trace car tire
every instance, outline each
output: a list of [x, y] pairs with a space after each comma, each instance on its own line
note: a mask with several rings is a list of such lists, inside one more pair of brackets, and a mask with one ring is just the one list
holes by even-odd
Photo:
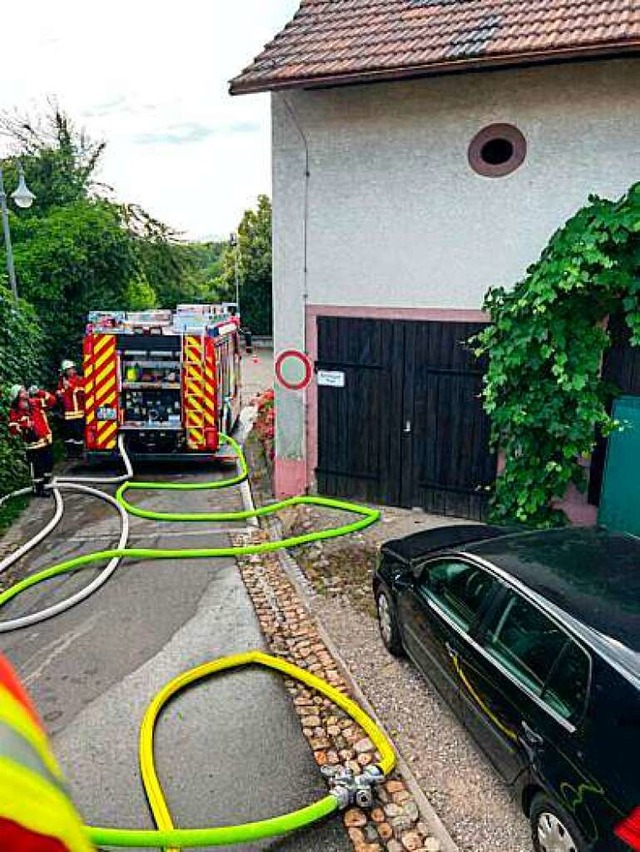
[[532, 832], [533, 845], [536, 852], [587, 852], [589, 847], [573, 817], [560, 805], [547, 795], [538, 793], [533, 800], [529, 815]]
[[394, 604], [388, 591], [383, 588], [379, 588], [376, 594], [376, 603], [380, 632], [382, 640], [386, 648], [393, 656], [400, 657], [404, 656], [404, 650], [397, 622], [397, 618]]

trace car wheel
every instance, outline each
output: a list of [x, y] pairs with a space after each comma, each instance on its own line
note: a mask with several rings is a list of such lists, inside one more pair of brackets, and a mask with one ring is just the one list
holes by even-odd
[[540, 794], [534, 798], [531, 808], [530, 817], [534, 849], [538, 852], [586, 852], [587, 844], [573, 817], [563, 808], [546, 795]]
[[380, 631], [383, 642], [388, 651], [393, 655], [399, 657], [404, 655], [402, 642], [398, 628], [396, 615], [394, 605], [389, 594], [386, 590], [380, 589], [377, 594], [376, 601]]

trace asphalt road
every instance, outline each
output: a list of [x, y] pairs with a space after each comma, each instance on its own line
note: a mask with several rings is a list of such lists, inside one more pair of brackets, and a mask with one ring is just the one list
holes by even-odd
[[[125, 562], [102, 589], [67, 613], [33, 627], [0, 636], [0, 647], [16, 666], [44, 718], [76, 802], [88, 824], [148, 828], [153, 826], [137, 770], [137, 732], [146, 707], [157, 690], [183, 670], [222, 655], [264, 646], [258, 623], [234, 560]], [[178, 696], [161, 716], [156, 735], [157, 766], [175, 822], [179, 827], [204, 827], [260, 819], [301, 807], [327, 792], [287, 694], [277, 675], [248, 669], [213, 679]], [[117, 537], [118, 519], [112, 507], [87, 497], [69, 495], [64, 523], [28, 561], [29, 572], [77, 554], [112, 545]], [[131, 545], [178, 548], [225, 545], [229, 535], [214, 524], [161, 524], [132, 518]], [[235, 849], [338, 850], [352, 849], [339, 818], [334, 817], [305, 832]], [[166, 511], [200, 511], [241, 508], [238, 489], [190, 494], [151, 492], [135, 500]], [[3, 619], [46, 605], [68, 595], [95, 574], [93, 569], [53, 581], [9, 604], [1, 615]], [[171, 474], [199, 482], [212, 473], [203, 470]], [[33, 535], [29, 511], [20, 524]]]

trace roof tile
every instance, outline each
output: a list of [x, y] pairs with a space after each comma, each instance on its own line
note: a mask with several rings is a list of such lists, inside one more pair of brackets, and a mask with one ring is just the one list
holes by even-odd
[[482, 57], [485, 63], [515, 59], [524, 54], [545, 58], [549, 55], [575, 50], [591, 51], [640, 46], [640, 0], [433, 0], [301, 0], [300, 7], [292, 20], [231, 84], [231, 92], [258, 91], [287, 86], [305, 85], [342, 77], [350, 79], [373, 72], [387, 73], [429, 71], [430, 66], [460, 66]]

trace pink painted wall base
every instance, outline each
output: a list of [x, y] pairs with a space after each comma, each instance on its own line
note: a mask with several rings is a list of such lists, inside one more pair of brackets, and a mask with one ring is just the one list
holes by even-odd
[[275, 495], [278, 499], [305, 494], [307, 485], [306, 480], [306, 464], [304, 460], [295, 460], [276, 457], [274, 464], [274, 483]]

